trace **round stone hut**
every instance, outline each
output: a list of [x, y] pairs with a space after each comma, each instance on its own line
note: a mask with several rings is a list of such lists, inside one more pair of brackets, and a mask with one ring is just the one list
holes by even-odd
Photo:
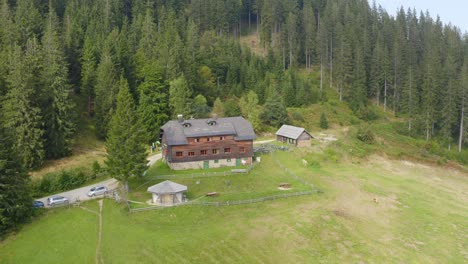
[[188, 187], [168, 180], [162, 182], [152, 186], [148, 187], [147, 191], [152, 193], [152, 203], [159, 205], [166, 206], [170, 206], [182, 203], [185, 199], [183, 193], [188, 191]]

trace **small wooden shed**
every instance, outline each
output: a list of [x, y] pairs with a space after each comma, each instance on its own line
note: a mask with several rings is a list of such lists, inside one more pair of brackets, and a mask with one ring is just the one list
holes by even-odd
[[188, 191], [188, 187], [183, 185], [167, 180], [158, 184], [148, 187], [147, 191], [152, 193], [152, 201], [154, 204], [166, 206], [170, 206], [174, 205], [179, 204], [185, 201], [183, 193]]
[[299, 147], [306, 147], [310, 146], [312, 137], [312, 135], [303, 128], [287, 125], [283, 125], [276, 133], [277, 141], [284, 143], [292, 144], [293, 145]]

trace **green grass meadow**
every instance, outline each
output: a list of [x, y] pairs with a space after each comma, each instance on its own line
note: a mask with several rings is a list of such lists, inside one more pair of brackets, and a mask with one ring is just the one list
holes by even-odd
[[[149, 171], [148, 177], [159, 175], [166, 175], [170, 173], [174, 175], [181, 175], [181, 178], [169, 180], [188, 186], [187, 198], [190, 200], [219, 202], [217, 201], [234, 201], [252, 199], [280, 194], [304, 191], [312, 189], [310, 187], [303, 184], [284, 172], [274, 161], [270, 155], [262, 155], [262, 160], [249, 174], [237, 174], [225, 176], [201, 177], [187, 178], [183, 176], [187, 174], [221, 172], [226, 171], [230, 172], [233, 167], [227, 167], [210, 170], [166, 171], [167, 166], [161, 162], [156, 163]], [[140, 202], [145, 202], [151, 199], [151, 194], [146, 191], [148, 187], [163, 181], [163, 179], [150, 181], [143, 178], [130, 180], [130, 187], [132, 191], [129, 195], [129, 199]], [[279, 190], [277, 186], [281, 183], [290, 183], [292, 188], [289, 190]], [[212, 197], [208, 197], [204, 196], [209, 192], [217, 192], [220, 196]], [[160, 172], [157, 168], [161, 168]]]
[[[293, 172], [321, 189], [323, 193], [246, 205], [212, 207], [200, 206], [185, 206], [130, 214], [125, 206], [117, 204], [111, 200], [104, 200], [102, 242], [99, 251], [104, 263], [387, 263], [466, 263], [468, 259], [468, 180], [466, 172], [447, 167], [396, 159], [385, 158], [380, 155], [371, 155], [359, 160], [351, 159], [338, 155], [338, 161], [324, 158], [331, 150], [318, 153], [307, 150], [296, 149], [291, 152], [277, 152], [276, 157]], [[98, 216], [80, 208], [66, 208], [52, 210], [0, 243], [0, 263], [93, 263], [96, 252], [98, 225]], [[262, 158], [262, 164], [258, 166], [248, 175], [229, 176], [231, 187], [226, 186], [224, 177], [201, 178], [199, 186], [191, 179], [177, 181], [189, 185], [189, 197], [195, 198], [209, 191], [220, 191], [219, 199], [251, 198], [255, 193], [272, 194], [278, 192], [276, 188], [279, 182], [288, 181], [297, 189], [303, 188], [278, 168], [268, 155]], [[84, 205], [92, 210], [98, 211], [96, 200]], [[302, 159], [309, 160], [309, 167], [302, 166]]]

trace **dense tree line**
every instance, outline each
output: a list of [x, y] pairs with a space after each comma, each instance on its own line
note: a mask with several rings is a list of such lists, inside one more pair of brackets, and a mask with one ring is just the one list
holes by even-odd
[[[425, 13], [402, 9], [394, 16], [364, 0], [219, 0], [152, 0], [138, 1], [116, 0], [52, 0], [46, 1], [2, 0], [0, 12], [0, 93], [3, 124], [7, 127], [22, 163], [28, 168], [40, 166], [45, 159], [61, 157], [70, 154], [78, 110], [74, 98], [85, 98], [87, 112], [96, 122], [96, 134], [103, 139], [108, 138], [112, 118], [116, 111], [121, 75], [128, 84], [144, 134], [144, 141], [151, 142], [157, 139], [157, 130], [165, 122], [179, 113], [195, 117], [206, 117], [212, 111], [220, 115], [245, 115], [259, 129], [264, 125], [277, 125], [279, 118], [284, 121], [284, 107], [302, 106], [328, 99], [327, 94], [335, 94], [339, 100], [346, 101], [357, 115], [366, 118], [369, 103], [373, 103], [408, 120], [408, 133], [441, 140], [448, 145], [465, 140], [465, 117], [468, 41], [458, 28], [447, 25]], [[239, 44], [238, 38], [247, 33], [258, 34], [264, 54], [254, 53]]]

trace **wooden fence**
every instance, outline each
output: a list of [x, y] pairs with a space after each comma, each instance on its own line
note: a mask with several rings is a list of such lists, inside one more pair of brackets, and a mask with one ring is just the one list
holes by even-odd
[[176, 174], [164, 175], [160, 175], [149, 177], [148, 176], [148, 181], [140, 185], [135, 188], [137, 190], [143, 186], [144, 186], [153, 181], [163, 179], [169, 180], [186, 179], [201, 178], [216, 177], [220, 177], [241, 174], [247, 174], [259, 164], [258, 162], [254, 162], [254, 163], [243, 170], [235, 169], [231, 169], [230, 171], [216, 172], [208, 172], [188, 174]]
[[[300, 196], [309, 195], [316, 192], [316, 190], [308, 190], [310, 191], [305, 191], [292, 193], [269, 196], [252, 199], [232, 201], [212, 202], [195, 201], [191, 201], [172, 206], [170, 207], [179, 206], [199, 205], [202, 206], [226, 206], [239, 205], [257, 203], [263, 202], [265, 201], [281, 199], [291, 197], [295, 197]], [[148, 206], [150, 207], [138, 208], [130, 208], [129, 210], [131, 213], [144, 211], [155, 210], [161, 209], [170, 208], [165, 206]]]
[[[321, 193], [322, 191], [313, 184], [308, 182], [297, 175], [292, 171], [286, 167], [278, 160], [274, 154], [276, 149], [273, 149], [270, 154], [275, 162], [283, 170], [290, 176], [299, 182], [307, 186], [311, 187], [311, 190], [299, 192], [282, 194], [251, 199], [234, 201], [212, 202], [195, 201], [191, 201], [172, 206], [171, 207], [177, 206], [199, 205], [202, 206], [225, 206], [249, 204], [262, 202], [272, 200], [308, 195], [315, 193]], [[164, 175], [156, 176], [151, 178], [152, 180], [159, 179], [165, 179], [172, 178], [170, 179], [185, 178], [211, 177], [232, 175], [234, 174], [238, 174], [238, 172], [227, 171], [223, 172], [216, 172], [192, 174], [168, 175]], [[127, 202], [127, 204], [131, 213], [144, 211], [164, 209], [170, 207], [162, 206], [152, 206], [141, 208], [131, 208], [130, 203]], [[247, 174], [259, 163], [255, 163], [247, 168]]]
[[278, 165], [281, 169], [282, 169], [290, 176], [296, 180], [307, 186], [311, 187], [314, 190], [319, 193], [322, 191], [316, 187], [316, 186], [312, 184], [298, 176], [292, 171], [286, 167], [278, 160], [274, 154], [274, 152], [270, 152], [271, 155], [273, 159]]

